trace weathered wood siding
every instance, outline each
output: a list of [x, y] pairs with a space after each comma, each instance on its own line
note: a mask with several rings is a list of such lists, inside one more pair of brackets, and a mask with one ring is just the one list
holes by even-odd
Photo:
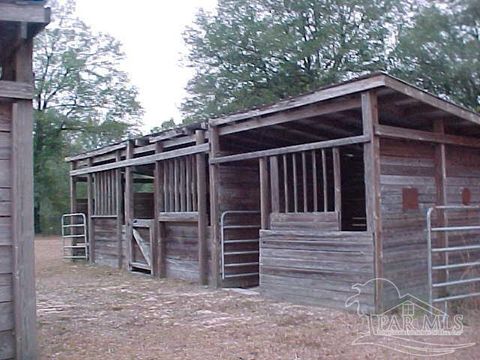
[[154, 193], [135, 193], [134, 198], [134, 219], [154, 219]]
[[12, 358], [15, 353], [15, 341], [13, 333], [14, 323], [13, 291], [12, 266], [13, 255], [12, 246], [12, 210], [11, 203], [12, 199], [11, 166], [11, 105], [7, 104], [0, 104], [0, 359], [5, 359]]
[[[426, 226], [426, 210], [435, 205], [436, 199], [435, 166], [435, 146], [425, 143], [383, 139], [380, 144], [381, 180], [381, 212], [383, 236], [384, 277], [394, 283], [402, 293], [408, 293], [421, 298], [425, 298], [428, 292], [427, 281], [427, 244], [425, 232]], [[416, 189], [418, 193], [418, 209], [405, 210], [403, 204], [403, 189]], [[398, 297], [392, 286], [385, 285], [384, 292], [384, 301], [386, 307], [393, 305]]]
[[[446, 174], [447, 172], [446, 185], [447, 201], [448, 205], [480, 205], [480, 150], [462, 147], [446, 146]], [[469, 211], [448, 211], [447, 217], [448, 226], [480, 226], [480, 210], [471, 210]], [[449, 246], [454, 246], [477, 245], [480, 238], [480, 231], [474, 230], [459, 232], [449, 232], [447, 237]], [[449, 263], [458, 263], [475, 262], [480, 261], [480, 251], [465, 251], [463, 252], [450, 252], [449, 257]], [[476, 268], [449, 270], [449, 275], [451, 280], [470, 278], [480, 276], [480, 270]], [[448, 288], [448, 293], [452, 295], [466, 293], [467, 287], [462, 285], [462, 286]], [[478, 284], [470, 286], [469, 290], [476, 292], [480, 291]], [[434, 258], [434, 262], [443, 260], [440, 258]], [[437, 240], [435, 235], [433, 241]]]
[[[260, 289], [264, 295], [297, 303], [326, 306], [344, 309], [346, 300], [358, 292], [351, 287], [358, 283], [365, 283], [373, 278], [373, 243], [372, 234], [365, 232], [353, 232], [301, 230], [297, 229], [280, 229], [276, 230], [260, 230]], [[372, 311], [374, 303], [373, 289], [371, 285], [362, 289], [362, 293], [359, 298], [362, 308], [367, 311]], [[357, 309], [350, 308], [353, 312]]]
[[[256, 160], [246, 162], [227, 164], [220, 166], [219, 171], [219, 200], [220, 215], [225, 211], [237, 210], [260, 211], [260, 183], [258, 163]], [[258, 223], [258, 228], [230, 229], [226, 230], [225, 236], [225, 240], [251, 239], [258, 239], [259, 235], [260, 221], [259, 215], [253, 215], [251, 216], [230, 216], [226, 221], [227, 226], [234, 225], [253, 224]], [[230, 278], [222, 280], [222, 286], [227, 287], [248, 287], [258, 285], [258, 276], [249, 276], [251, 277], [234, 278]], [[245, 254], [243, 255], [230, 255], [226, 261], [230, 263], [243, 263], [258, 262], [259, 254]], [[226, 252], [237, 252], [240, 250], [258, 250], [258, 244], [252, 244], [248, 245], [226, 245]], [[247, 268], [241, 269], [246, 272], [255, 271], [259, 268], [252, 267], [251, 269]], [[233, 274], [237, 269], [229, 269], [229, 273]]]
[[[95, 262], [98, 264], [118, 268], [118, 247], [117, 224], [117, 218], [96, 218], [93, 221], [94, 229]], [[125, 241], [123, 241], [123, 247], [124, 249], [123, 254], [125, 254]]]
[[164, 232], [166, 248], [166, 269], [167, 277], [195, 282], [199, 280], [198, 245], [198, 231], [197, 224], [193, 222], [187, 223], [182, 223], [165, 223], [164, 228]]

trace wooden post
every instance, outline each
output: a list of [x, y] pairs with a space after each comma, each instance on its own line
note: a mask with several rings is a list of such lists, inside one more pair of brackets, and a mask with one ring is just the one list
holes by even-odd
[[271, 188], [270, 192], [271, 196], [271, 209], [272, 213], [280, 213], [280, 201], [279, 178], [279, 170], [278, 157], [273, 155], [270, 159], [270, 174]]
[[[70, 192], [70, 214], [77, 213], [77, 180], [75, 176], [70, 176], [70, 182], [69, 186]], [[83, 255], [83, 251], [78, 249], [72, 249], [72, 255], [74, 256]], [[76, 163], [74, 160], [70, 165], [71, 170], [76, 170]], [[79, 232], [77, 228], [72, 228], [71, 234], [77, 235]], [[78, 238], [72, 238], [72, 245], [78, 245]], [[70, 221], [74, 221], [74, 218], [71, 218]]]
[[[36, 315], [34, 237], [33, 194], [33, 110], [31, 100], [17, 101], [13, 106], [11, 134], [12, 134], [12, 152], [11, 156], [12, 176], [12, 220], [13, 260], [13, 281], [16, 353], [17, 359], [34, 359], [38, 357], [37, 331]], [[32, 63], [32, 40], [27, 40], [22, 42], [16, 53], [15, 59], [16, 81], [33, 84]]]
[[[165, 260], [165, 242], [163, 225], [160, 221], [160, 212], [164, 211], [163, 184], [164, 177], [162, 171], [162, 162], [156, 160], [155, 164], [154, 175], [154, 218], [152, 250], [152, 272], [153, 276], [166, 277], [165, 269], [166, 271]], [[157, 142], [155, 148], [155, 152], [159, 153], [163, 151], [163, 146], [161, 142]]]
[[[199, 280], [201, 285], [208, 285], [208, 259], [207, 228], [208, 224], [207, 213], [207, 202], [206, 173], [206, 168], [205, 153], [196, 154], [196, 167], [197, 189], [195, 189], [198, 195], [197, 198], [198, 220], [198, 233], [199, 245], [198, 249], [199, 253]], [[196, 144], [198, 145], [205, 142], [205, 135], [203, 130], [198, 130], [195, 132]]]
[[260, 196], [261, 218], [261, 229], [269, 229], [270, 204], [269, 183], [268, 165], [267, 158], [265, 157], [259, 159], [260, 186]]
[[[383, 278], [383, 248], [382, 235], [381, 212], [380, 166], [380, 147], [379, 138], [374, 135], [374, 127], [379, 123], [378, 104], [377, 95], [373, 92], [369, 91], [361, 94], [362, 104], [362, 110], [363, 128], [364, 134], [370, 136], [370, 142], [364, 144], [365, 184], [366, 208], [367, 230], [373, 234], [374, 240], [374, 258], [375, 278]], [[382, 281], [376, 281], [375, 288], [375, 312], [380, 313], [383, 309], [383, 285]]]
[[[436, 194], [436, 205], [447, 205], [447, 175], [446, 168], [447, 170], [446, 157], [446, 146], [443, 142], [435, 145], [435, 172]], [[442, 232], [438, 232], [438, 244], [434, 244], [435, 247], [443, 248], [448, 247], [448, 233]], [[438, 227], [443, 227], [448, 226], [448, 222], [446, 212], [439, 210], [438, 213]], [[445, 133], [444, 123], [443, 119], [434, 121], [434, 132], [438, 134], [444, 135]], [[449, 271], [447, 270], [440, 273], [438, 282], [443, 282], [448, 281]], [[439, 253], [440, 260], [442, 264], [446, 264], [448, 260], [448, 253]], [[441, 295], [446, 297], [447, 293], [446, 288], [440, 288]]]
[[[72, 176], [70, 176], [70, 213], [76, 213], [77, 211], [77, 181], [76, 177]], [[71, 163], [71, 170], [75, 170], [76, 168], [76, 162], [74, 161], [72, 162]]]
[[338, 215], [338, 219], [341, 230], [342, 218], [341, 214], [342, 210], [342, 198], [341, 175], [341, 161], [340, 152], [339, 148], [333, 148], [332, 151], [333, 159], [334, 181], [334, 189], [335, 211]]
[[[215, 164], [210, 164], [209, 168], [210, 182], [210, 205], [211, 227], [211, 281], [211, 285], [215, 288], [220, 287], [220, 239], [220, 211], [218, 191], [219, 191], [219, 165]], [[210, 153], [210, 158], [214, 158], [220, 154], [220, 141], [218, 127], [211, 126], [209, 129]]]
[[[124, 255], [123, 252], [123, 228], [124, 220], [122, 203], [123, 197], [123, 189], [122, 173], [121, 169], [116, 169], [115, 172], [116, 207], [117, 223], [117, 228], [118, 250], [118, 268], [121, 269], [123, 268], [123, 259]], [[121, 161], [121, 152], [117, 150], [116, 157], [116, 162]]]
[[[125, 212], [126, 234], [127, 254], [127, 258], [128, 270], [131, 270], [131, 266], [130, 263], [133, 249], [132, 248], [133, 225], [134, 211], [134, 194], [133, 171], [133, 166], [129, 166], [125, 168]], [[128, 140], [126, 152], [126, 156], [127, 160], [134, 158], [134, 143]]]
[[[88, 223], [87, 227], [88, 229], [89, 255], [89, 262], [94, 264], [95, 260], [95, 243], [94, 222], [93, 217], [94, 213], [94, 191], [93, 174], [87, 174], [87, 201]], [[92, 166], [93, 162], [93, 158], [88, 158], [88, 166]], [[99, 198], [95, 197], [95, 201]], [[95, 182], [95, 188], [97, 185]], [[97, 208], [96, 203], [95, 208]]]

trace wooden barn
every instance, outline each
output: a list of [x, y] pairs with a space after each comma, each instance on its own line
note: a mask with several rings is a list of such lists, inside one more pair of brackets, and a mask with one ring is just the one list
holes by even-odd
[[[437, 205], [459, 205], [462, 211], [469, 205], [468, 216], [456, 216], [457, 220], [479, 221], [478, 214], [473, 217], [474, 205], [480, 205], [480, 115], [437, 97], [383, 73], [377, 73], [264, 107], [127, 141], [68, 158], [71, 166], [72, 213], [87, 214], [89, 242], [88, 255], [90, 262], [150, 273], [155, 276], [183, 279], [219, 287], [239, 287], [258, 286], [265, 295], [296, 302], [344, 308], [346, 299], [357, 292], [351, 285], [367, 283], [371, 278], [387, 278], [401, 290], [426, 299], [430, 289], [428, 276], [429, 256], [426, 229], [427, 209]], [[363, 309], [370, 312], [379, 311], [396, 302], [399, 295], [381, 280], [363, 287], [359, 298]], [[448, 270], [440, 266], [434, 270], [436, 279], [441, 279]], [[435, 217], [439, 227], [447, 225], [444, 215]], [[450, 245], [466, 237], [450, 235]], [[435, 237], [438, 244], [449, 237], [444, 234]], [[433, 261], [445, 261], [445, 255], [436, 254]]]
[[32, 39], [49, 21], [49, 12], [41, 2], [25, 1], [20, 2], [0, 0], [0, 359], [37, 359], [34, 260], [33, 227], [33, 152], [32, 148], [33, 120], [32, 100], [33, 96]]

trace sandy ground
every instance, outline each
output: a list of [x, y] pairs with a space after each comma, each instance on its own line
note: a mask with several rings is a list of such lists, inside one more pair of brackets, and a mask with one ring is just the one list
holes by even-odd
[[[61, 259], [61, 242], [55, 238], [37, 238], [36, 243], [37, 271], [37, 290], [39, 337], [42, 359], [234, 359], [238, 360], [261, 359], [402, 359], [414, 357], [373, 345], [352, 345], [353, 341], [365, 330], [365, 324], [354, 314], [316, 307], [301, 306], [265, 299], [254, 292], [240, 292], [232, 290], [214, 290], [179, 281], [153, 279], [145, 275], [131, 274], [104, 267], [68, 263]], [[480, 343], [479, 327], [475, 321], [467, 321], [464, 334], [455, 340], [442, 339], [436, 342], [449, 343]], [[476, 345], [440, 358], [478, 359], [480, 347]]]

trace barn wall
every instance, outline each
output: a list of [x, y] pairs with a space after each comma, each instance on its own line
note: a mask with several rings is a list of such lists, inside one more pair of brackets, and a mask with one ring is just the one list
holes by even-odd
[[[381, 213], [383, 236], [384, 277], [395, 283], [402, 293], [408, 292], [417, 297], [426, 298], [428, 293], [427, 280], [427, 245], [425, 233], [426, 225], [426, 211], [436, 203], [435, 163], [435, 150], [434, 145], [417, 142], [411, 142], [387, 139], [381, 139], [380, 150]], [[416, 189], [418, 193], [418, 209], [404, 210], [403, 205], [403, 189]], [[398, 297], [392, 286], [385, 285], [385, 306], [393, 305]]]
[[[238, 210], [259, 211], [260, 207], [260, 191], [259, 168], [258, 161], [246, 161], [219, 166], [219, 198], [218, 196], [220, 216], [225, 211]], [[225, 240], [250, 239], [258, 239], [259, 235], [260, 221], [260, 217], [256, 215], [242, 216], [233, 215], [226, 219], [226, 225], [259, 224], [259, 228], [229, 229], [225, 234]], [[223, 287], [248, 287], [258, 285], [258, 277], [250, 276], [251, 277], [234, 278], [224, 279], [222, 283]], [[252, 254], [250, 255], [235, 255], [229, 256], [227, 262], [236, 263], [258, 262], [259, 254]], [[253, 243], [248, 245], [226, 245], [226, 252], [242, 251], [249, 250], [258, 250], [258, 244]], [[242, 270], [246, 272], [258, 272], [258, 266], [250, 268], [244, 267]], [[226, 269], [226, 273], [234, 274], [236, 269]]]
[[[446, 150], [447, 176], [446, 185], [448, 205], [480, 205], [480, 149], [473, 149], [461, 147], [448, 146]], [[448, 226], [480, 226], [480, 210], [471, 210], [469, 211], [449, 211], [447, 215]], [[449, 233], [447, 239], [450, 246], [454, 246], [477, 245], [480, 238], [480, 231], [476, 230], [471, 230], [467, 232], [457, 232]], [[480, 252], [476, 251], [467, 252], [454, 252], [449, 254], [449, 261], [456, 263], [475, 262], [480, 261]], [[450, 270], [450, 279], [471, 278], [480, 276], [480, 269], [471, 268], [468, 270], [462, 269]], [[464, 286], [448, 287], [449, 294], [464, 294], [467, 288]], [[475, 288], [469, 289], [476, 292], [480, 291], [479, 285]], [[436, 241], [435, 235], [432, 241]]]
[[166, 245], [166, 269], [167, 277], [172, 278], [190, 281], [198, 281], [199, 276], [198, 249], [198, 238], [197, 223], [182, 223], [165, 223], [164, 228], [164, 233]]
[[[117, 218], [93, 218], [94, 230], [95, 262], [98, 264], [118, 268], [118, 247], [117, 224]], [[123, 254], [125, 254], [125, 241], [123, 241], [123, 245], [124, 249]]]
[[14, 323], [13, 291], [12, 264], [13, 257], [12, 244], [12, 238], [11, 203], [12, 199], [11, 182], [11, 127], [11, 104], [0, 104], [0, 359], [9, 358], [13, 357], [15, 350], [15, 342], [13, 333]]
[[154, 219], [154, 193], [134, 193], [134, 219]]
[[[291, 226], [287, 229], [272, 224], [273, 230], [261, 230], [260, 235], [260, 246], [261, 250], [260, 267], [260, 290], [267, 296], [302, 304], [317, 305], [345, 309], [345, 300], [358, 293], [351, 287], [358, 283], [364, 283], [373, 278], [373, 239], [371, 234], [366, 232], [344, 232], [329, 230], [330, 224], [322, 231], [317, 228], [318, 224], [307, 230], [305, 221], [300, 227]], [[363, 288], [359, 299], [363, 310], [370, 312], [374, 307], [373, 288], [371, 285]]]

